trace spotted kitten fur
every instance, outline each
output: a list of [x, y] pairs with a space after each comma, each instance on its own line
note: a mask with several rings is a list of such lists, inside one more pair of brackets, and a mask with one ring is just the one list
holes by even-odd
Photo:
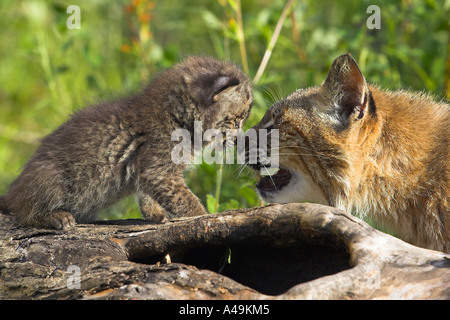
[[0, 198], [0, 210], [9, 211], [18, 218], [19, 222], [26, 225], [47, 228], [66, 229], [78, 222], [83, 223], [95, 220], [97, 212], [127, 195], [136, 193], [141, 212], [146, 219], [156, 222], [165, 222], [168, 213], [178, 216], [192, 216], [206, 213], [200, 201], [190, 190], [184, 181], [183, 174], [187, 164], [175, 164], [171, 159], [171, 150], [178, 141], [171, 141], [171, 133], [177, 129], [187, 129], [193, 138], [194, 121], [202, 121], [202, 129], [235, 129], [241, 126], [248, 115], [252, 102], [252, 89], [248, 79], [239, 68], [232, 64], [207, 57], [189, 57], [183, 62], [166, 71], [155, 79], [141, 92], [132, 96], [92, 106], [78, 112], [69, 120], [44, 139], [17, 179], [13, 182], [7, 195]]

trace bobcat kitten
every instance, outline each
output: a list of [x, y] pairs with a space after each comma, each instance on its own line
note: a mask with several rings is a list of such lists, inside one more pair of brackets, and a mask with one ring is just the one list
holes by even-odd
[[333, 206], [371, 219], [378, 225], [385, 227], [404, 240], [415, 245], [450, 253], [450, 165], [449, 161], [450, 105], [438, 102], [423, 94], [412, 94], [404, 91], [388, 92], [367, 83], [354, 59], [348, 54], [337, 58], [333, 63], [326, 79], [320, 87], [299, 90], [272, 106], [255, 129], [279, 129], [279, 171], [272, 176], [262, 178], [257, 185], [257, 189], [266, 202], [288, 202], [311, 201]]
[[146, 219], [157, 222], [165, 221], [168, 213], [180, 216], [192, 216], [206, 213], [200, 201], [185, 184], [183, 173], [188, 165], [172, 163], [171, 150], [177, 142], [171, 140], [171, 133], [177, 129], [187, 129], [193, 138], [194, 121], [202, 121], [202, 131], [215, 128], [222, 130], [240, 128], [247, 117], [252, 103], [252, 88], [248, 79], [239, 68], [232, 64], [207, 57], [190, 57], [183, 62], [164, 72], [139, 93], [132, 96], [92, 106], [74, 114], [72, 118], [44, 139], [17, 179], [13, 182], [7, 195], [0, 198], [0, 210], [9, 211], [16, 216], [22, 224], [47, 228], [66, 229], [78, 222], [89, 222], [95, 220], [97, 211], [132, 193], [136, 193], [141, 212]]

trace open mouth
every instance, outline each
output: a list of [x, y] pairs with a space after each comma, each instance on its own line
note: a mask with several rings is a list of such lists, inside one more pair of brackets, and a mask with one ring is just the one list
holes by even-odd
[[269, 192], [273, 192], [281, 190], [284, 186], [288, 185], [291, 179], [291, 173], [287, 170], [280, 168], [275, 174], [267, 176], [261, 177], [260, 181], [256, 183], [256, 186], [259, 191], [263, 191], [265, 193]]

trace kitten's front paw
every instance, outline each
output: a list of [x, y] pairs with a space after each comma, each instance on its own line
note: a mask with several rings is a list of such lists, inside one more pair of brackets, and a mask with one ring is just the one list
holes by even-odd
[[156, 211], [152, 211], [154, 212], [142, 212], [143, 217], [147, 220], [154, 223], [158, 223], [162, 224], [168, 222], [169, 220], [167, 214], [164, 212]]
[[52, 228], [60, 230], [67, 230], [73, 227], [76, 223], [74, 218], [73, 215], [68, 212], [62, 211], [58, 211], [50, 214], [46, 216], [44, 224], [49, 227]]
[[165, 209], [161, 207], [158, 203], [149, 196], [144, 195], [139, 198], [140, 211], [144, 219], [154, 223], [165, 223], [169, 221], [169, 216]]

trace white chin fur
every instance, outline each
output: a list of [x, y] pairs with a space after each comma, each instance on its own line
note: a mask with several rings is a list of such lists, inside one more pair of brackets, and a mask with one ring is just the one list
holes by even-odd
[[263, 197], [261, 194], [263, 201], [271, 203], [288, 203], [307, 202], [311, 202], [326, 205], [328, 205], [328, 201], [322, 191], [316, 183], [314, 183], [310, 177], [303, 174], [300, 174], [297, 172], [290, 171], [292, 176], [290, 181], [288, 185], [284, 186], [281, 190], [269, 193], [265, 193]]

